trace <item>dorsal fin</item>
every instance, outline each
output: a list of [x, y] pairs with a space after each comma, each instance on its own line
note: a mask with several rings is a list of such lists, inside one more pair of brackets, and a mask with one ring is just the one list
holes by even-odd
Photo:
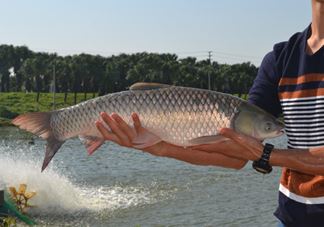
[[128, 89], [133, 90], [150, 90], [164, 88], [170, 87], [171, 85], [156, 83], [143, 82], [139, 82], [134, 84]]

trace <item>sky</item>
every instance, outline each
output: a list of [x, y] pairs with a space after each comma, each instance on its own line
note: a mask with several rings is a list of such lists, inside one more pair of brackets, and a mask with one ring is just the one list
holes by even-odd
[[195, 57], [199, 60], [208, 58], [208, 51], [212, 51], [212, 61], [231, 64], [250, 61], [258, 67], [261, 63], [263, 56], [270, 51], [275, 43], [287, 40], [292, 35], [297, 32], [302, 31], [309, 25], [311, 18], [311, 0], [185, 0], [28, 0], [0, 0], [0, 44], [24, 45], [34, 51], [56, 53], [62, 56], [83, 53], [98, 54], [106, 57], [123, 53], [131, 54], [137, 52], [174, 53], [181, 58], [189, 56]]

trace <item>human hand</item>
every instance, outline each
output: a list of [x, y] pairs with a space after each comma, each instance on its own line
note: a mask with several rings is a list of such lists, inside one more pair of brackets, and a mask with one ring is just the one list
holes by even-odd
[[261, 142], [254, 138], [246, 135], [235, 132], [233, 129], [228, 128], [224, 128], [220, 130], [220, 134], [222, 137], [213, 143], [208, 144], [204, 144], [192, 146], [192, 148], [204, 151], [213, 153], [214, 152], [221, 153], [228, 156], [244, 160], [250, 160], [252, 161], [257, 160], [261, 157], [263, 150], [263, 146]]
[[[132, 113], [131, 115], [133, 122], [133, 127], [127, 124], [118, 114], [114, 113], [110, 115], [104, 112], [100, 113], [102, 121], [99, 120], [95, 122], [97, 128], [100, 132], [105, 140], [109, 140], [114, 142], [122, 146], [128, 147], [137, 148], [133, 142], [135, 138], [140, 136], [144, 136], [144, 134], [149, 134], [149, 131], [142, 126], [139, 117], [136, 113]], [[143, 148], [142, 150], [152, 153], [159, 156], [162, 156], [161, 150], [162, 152], [165, 142], [160, 142], [155, 145]], [[107, 124], [111, 130], [107, 130], [103, 123]]]
[[[104, 139], [112, 141], [122, 146], [128, 147], [132, 147], [132, 142], [134, 138], [138, 135], [138, 132], [140, 132], [141, 124], [137, 115], [137, 114], [133, 113], [131, 116], [133, 120], [134, 124], [134, 128], [129, 126], [118, 114], [114, 113], [110, 115], [104, 112], [103, 112], [99, 114], [101, 115], [102, 121], [99, 120], [95, 122], [97, 128], [100, 132], [104, 138]], [[105, 122], [108, 125], [111, 130], [109, 131], [104, 125]]]

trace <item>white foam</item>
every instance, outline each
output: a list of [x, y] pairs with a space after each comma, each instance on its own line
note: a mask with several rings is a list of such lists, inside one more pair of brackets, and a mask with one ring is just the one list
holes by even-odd
[[[21, 183], [27, 184], [27, 191], [34, 191], [38, 194], [30, 200], [31, 204], [37, 206], [29, 211], [30, 214], [44, 215], [48, 214], [52, 215], [65, 215], [68, 213], [78, 213], [84, 211], [96, 212], [104, 210], [112, 210], [123, 209], [139, 205], [155, 203], [160, 197], [167, 197], [168, 192], [164, 192], [158, 189], [153, 184], [150, 188], [143, 186], [125, 186], [121, 185], [105, 186], [101, 186], [97, 187], [92, 185], [77, 185], [73, 183], [69, 177], [62, 174], [52, 165], [46, 169], [43, 173], [40, 170], [42, 156], [40, 155], [42, 152], [38, 148], [25, 146], [21, 147], [9, 147], [0, 143], [0, 181], [5, 187], [14, 186], [18, 188]], [[14, 153], [11, 149], [15, 149]]]
[[0, 181], [7, 187], [13, 186], [18, 188], [21, 183], [27, 184], [27, 191], [33, 191], [37, 192], [37, 195], [31, 199], [31, 204], [36, 205], [36, 207], [45, 212], [58, 212], [59, 210], [72, 211], [80, 209], [84, 207], [78, 188], [70, 182], [68, 178], [57, 173], [52, 169], [48, 169], [45, 173], [40, 173], [39, 162], [34, 163], [29, 160], [22, 160], [10, 157], [2, 156], [0, 159], [1, 164], [0, 167]]

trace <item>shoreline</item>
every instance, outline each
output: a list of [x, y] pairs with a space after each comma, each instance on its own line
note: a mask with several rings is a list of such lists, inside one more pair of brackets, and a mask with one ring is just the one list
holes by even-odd
[[4, 118], [0, 118], [0, 128], [3, 127], [8, 127], [12, 126], [14, 127], [16, 126], [11, 123], [12, 119]]

